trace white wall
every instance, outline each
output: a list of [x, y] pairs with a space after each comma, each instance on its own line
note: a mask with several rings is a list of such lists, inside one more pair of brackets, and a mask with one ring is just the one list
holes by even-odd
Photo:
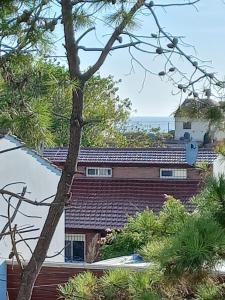
[[[203, 142], [204, 136], [204, 135], [208, 130], [209, 121], [198, 119], [193, 119], [181, 117], [175, 117], [175, 139], [178, 140], [182, 137], [183, 137], [185, 132], [189, 132], [193, 142], [194, 141]], [[214, 135], [214, 139], [218, 141], [225, 139], [225, 132], [217, 130]], [[191, 123], [191, 129], [183, 129], [183, 123], [190, 121]]]
[[[20, 149], [0, 154], [0, 188], [7, 184], [15, 182], [24, 182], [25, 184], [20, 183], [8, 187], [7, 189], [14, 192], [21, 193], [23, 185], [27, 185], [27, 192], [25, 196], [30, 199], [38, 201], [55, 194], [60, 176], [61, 172], [34, 152], [26, 148], [22, 148]], [[39, 228], [39, 230], [27, 234], [23, 234], [23, 238], [30, 237], [35, 237], [39, 235], [45, 221], [48, 211], [48, 207], [33, 206], [27, 203], [23, 202], [20, 208], [21, 213], [18, 213], [13, 223], [13, 225], [17, 224], [17, 226], [28, 225], [35, 225], [35, 228]], [[63, 214], [58, 225], [49, 249], [48, 255], [52, 255], [64, 248], [64, 216]], [[7, 136], [0, 139], [0, 151], [2, 150], [20, 145], [20, 142], [13, 137]], [[0, 258], [8, 258], [11, 248], [10, 238], [8, 236], [0, 241]], [[18, 244], [18, 251], [24, 259], [29, 259], [31, 254], [29, 248], [22, 242]], [[7, 214], [7, 203], [0, 195], [0, 215]], [[62, 254], [47, 260], [56, 261], [64, 261], [64, 252]], [[0, 216], [0, 232], [5, 224], [5, 219]], [[33, 250], [37, 240], [31, 240], [27, 242]], [[14, 199], [10, 202], [15, 206], [18, 200]], [[51, 202], [53, 198], [47, 201]], [[11, 209], [11, 214], [13, 213], [13, 209]], [[31, 217], [24, 216], [26, 215], [31, 216]]]
[[218, 155], [217, 159], [214, 160], [213, 165], [213, 174], [215, 177], [219, 177], [220, 175], [224, 175], [225, 177], [225, 159], [222, 155]]
[[[204, 134], [207, 132], [208, 128], [208, 121], [201, 120], [195, 119], [197, 120], [191, 120], [187, 118], [180, 118], [176, 117], [175, 120], [175, 139], [179, 140], [181, 136], [182, 137], [183, 137], [185, 132], [189, 132], [192, 139], [192, 141], [203, 141]], [[183, 129], [183, 123], [190, 121], [191, 121], [191, 129]]]

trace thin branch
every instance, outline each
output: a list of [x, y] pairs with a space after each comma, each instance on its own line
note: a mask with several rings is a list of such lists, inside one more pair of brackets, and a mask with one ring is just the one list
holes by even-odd
[[9, 255], [12, 255], [12, 257], [15, 255], [17, 262], [21, 269], [22, 271], [23, 267], [23, 266], [19, 257], [16, 246], [15, 241], [15, 232], [17, 229], [17, 225], [14, 226], [14, 229], [12, 229], [11, 219], [10, 212], [10, 200], [9, 198], [8, 205], [7, 213], [8, 217], [8, 223], [9, 231], [11, 232], [10, 235], [12, 247], [12, 253]]
[[35, 201], [29, 199], [19, 195], [13, 192], [7, 190], [1, 189], [0, 190], [0, 194], [5, 195], [7, 195], [12, 196], [20, 200], [33, 205], [38, 206], [51, 206], [51, 204], [50, 203], [46, 203]]
[[[133, 47], [141, 43], [140, 41], [136, 41], [138, 42], [133, 42], [125, 44], [119, 45], [113, 47], [108, 51], [112, 51], [114, 50], [126, 48], [130, 47], [134, 46]], [[86, 51], [93, 51], [97, 52], [100, 51], [100, 52], [104, 51], [104, 48], [89, 48], [82, 46], [78, 46], [78, 50], [79, 49]]]
[[[2, 237], [2, 234], [4, 234], [8, 228], [9, 226], [9, 222], [12, 223], [13, 223], [14, 220], [16, 216], [20, 206], [22, 202], [22, 201], [20, 198], [15, 208], [10, 220], [8, 220], [8, 221], [3, 228], [0, 234], [0, 241]], [[26, 192], [27, 187], [24, 187], [21, 194], [21, 197], [25, 197], [24, 196]]]
[[[82, 78], [85, 82], [86, 81], [91, 78], [92, 75], [101, 67], [109, 53], [114, 43], [117, 39], [118, 37], [124, 30], [127, 25], [128, 21], [127, 19], [123, 19], [119, 26], [117, 26], [109, 39], [99, 57], [93, 66], [89, 68], [86, 72], [82, 74]], [[137, 1], [134, 6], [130, 9], [129, 13], [128, 13], [130, 18], [132, 18], [135, 14], [144, 4], [144, 0], [137, 0]]]
[[195, 1], [184, 3], [178, 3], [162, 4], [154, 4], [154, 7], [166, 7], [181, 6], [188, 6], [193, 5], [193, 6], [197, 3], [201, 1], [199, 0], [195, 0]]
[[[173, 43], [173, 39], [170, 35], [165, 32], [159, 23], [158, 19], [152, 7], [148, 4], [144, 5], [150, 10], [157, 26], [159, 31], [160, 32], [165, 36], [166, 36], [171, 43]], [[188, 56], [177, 44], [173, 46], [178, 50], [179, 54], [183, 56], [193, 65], [194, 63], [190, 56]], [[205, 70], [198, 66], [196, 66], [197, 69], [206, 76], [208, 76], [211, 74], [208, 74]], [[215, 79], [213, 76], [213, 80], [215, 81]]]
[[86, 35], [90, 32], [96, 29], [94, 28], [96, 27], [92, 27], [88, 29], [77, 39], [76, 43], [78, 44], [81, 40], [82, 39], [86, 36], [84, 35]]

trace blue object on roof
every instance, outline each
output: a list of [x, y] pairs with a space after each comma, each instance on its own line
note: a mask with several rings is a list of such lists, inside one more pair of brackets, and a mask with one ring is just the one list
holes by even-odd
[[196, 142], [192, 142], [192, 141], [186, 144], [186, 163], [190, 165], [194, 165], [196, 163], [198, 156], [198, 144]]
[[7, 271], [6, 262], [1, 260], [0, 261], [0, 300], [6, 300], [7, 298]]

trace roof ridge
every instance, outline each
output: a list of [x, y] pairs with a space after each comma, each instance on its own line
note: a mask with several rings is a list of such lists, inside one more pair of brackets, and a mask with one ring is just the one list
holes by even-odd
[[[170, 148], [164, 147], [158, 147], [140, 148], [121, 147], [120, 148], [114, 147], [81, 147], [80, 150], [101, 150], [108, 151], [106, 150], [124, 151], [128, 150], [135, 151], [147, 151], [151, 150], [158, 151], [158, 150], [163, 151], [167, 151], [171, 152], [175, 150], [176, 151], [185, 151], [185, 148], [177, 147]], [[59, 151], [61, 150], [68, 151], [68, 148], [65, 147], [61, 148], [59, 147], [55, 147], [57, 148], [46, 148], [45, 147], [44, 152], [49, 151]], [[216, 152], [212, 149], [204, 148], [199, 148], [199, 151], [208, 151], [214, 153]]]

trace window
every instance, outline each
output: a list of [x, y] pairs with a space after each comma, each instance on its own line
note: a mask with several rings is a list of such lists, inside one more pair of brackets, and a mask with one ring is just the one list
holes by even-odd
[[92, 168], [88, 167], [87, 169], [86, 167], [86, 176], [101, 177], [112, 177], [112, 168]]
[[183, 129], [191, 129], [191, 122], [183, 122]]
[[83, 262], [85, 259], [85, 235], [83, 234], [66, 234], [65, 239], [65, 261], [68, 262]]
[[177, 179], [186, 179], [187, 177], [187, 170], [185, 169], [160, 169], [160, 178], [164, 178]]

